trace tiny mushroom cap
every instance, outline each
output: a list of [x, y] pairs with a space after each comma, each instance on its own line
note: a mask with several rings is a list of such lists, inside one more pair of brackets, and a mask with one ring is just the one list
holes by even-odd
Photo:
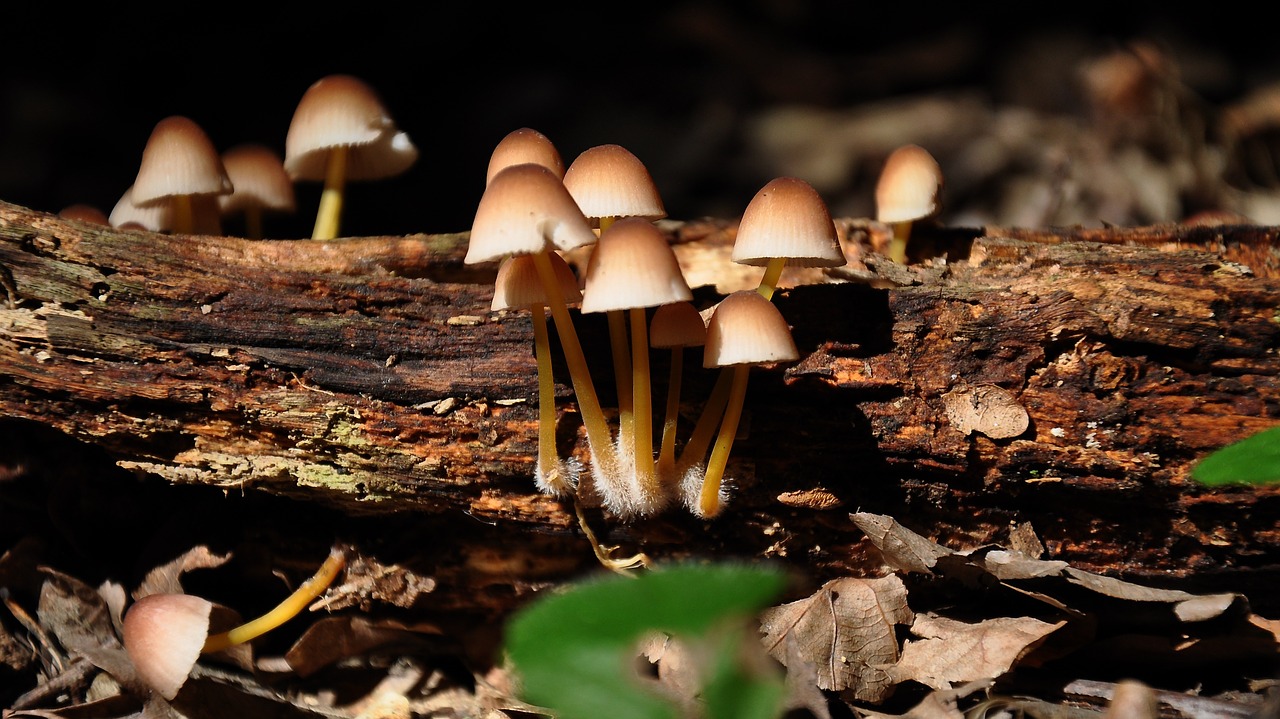
[[535, 163], [524, 163], [503, 168], [487, 185], [478, 205], [470, 233], [468, 250], [463, 263], [470, 264], [498, 260], [508, 255], [540, 253], [550, 247], [566, 251], [596, 242], [597, 238], [582, 212], [559, 178], [550, 169]]
[[185, 682], [201, 653], [209, 633], [212, 603], [197, 596], [185, 594], [152, 594], [137, 600], [125, 614], [123, 622], [123, 644], [141, 679], [149, 687], [166, 699], [172, 700]]
[[264, 145], [249, 143], [230, 148], [222, 154], [223, 165], [233, 184], [233, 192], [219, 197], [219, 207], [223, 214], [232, 214], [254, 208], [283, 212], [293, 212], [297, 208], [293, 181], [284, 170], [282, 161], [277, 153]]
[[563, 178], [565, 174], [565, 166], [559, 152], [552, 142], [542, 133], [530, 128], [519, 128], [506, 135], [495, 147], [491, 155], [486, 175], [486, 185], [502, 169], [515, 164], [534, 163], [542, 165], [553, 171], [558, 177]]
[[774, 303], [754, 290], [749, 289], [733, 292], [718, 304], [708, 323], [703, 365], [707, 368], [795, 360], [800, 356], [787, 322]]
[[310, 86], [297, 105], [286, 136], [285, 169], [294, 180], [322, 181], [326, 178], [328, 154], [335, 147], [346, 147], [348, 151], [345, 179], [360, 181], [393, 177], [406, 171], [418, 159], [418, 150], [406, 133], [400, 131], [378, 95], [366, 82], [353, 76], [340, 74], [323, 77]]
[[705, 345], [707, 333], [706, 324], [701, 314], [691, 302], [683, 301], [664, 304], [655, 309], [651, 322], [650, 337], [651, 346], [657, 348], [677, 348], [699, 346]]
[[232, 193], [232, 183], [212, 142], [202, 128], [189, 118], [181, 116], [171, 116], [161, 120], [154, 128], [144, 149], [139, 170], [132, 187], [132, 203], [143, 206], [152, 205], [177, 196], [222, 195]]
[[943, 183], [942, 172], [935, 158], [926, 150], [918, 145], [908, 144], [895, 149], [886, 160], [878, 181], [875, 193], [877, 220], [884, 223], [895, 223], [915, 221], [933, 216], [940, 209], [939, 198]]
[[133, 185], [126, 189], [109, 214], [109, 223], [113, 228], [122, 229], [143, 229], [154, 232], [168, 231], [172, 227], [171, 208], [163, 204], [157, 204], [144, 207], [133, 203]]
[[58, 216], [63, 219], [76, 220], [93, 224], [110, 225], [108, 215], [98, 208], [91, 205], [80, 203], [76, 203], [65, 207], [59, 211]]
[[619, 220], [603, 231], [587, 265], [581, 312], [589, 313], [649, 307], [675, 302], [692, 300], [692, 294], [676, 257], [662, 231], [646, 219], [631, 217]]
[[773, 179], [761, 188], [748, 204], [740, 221], [731, 256], [733, 262], [756, 266], [767, 265], [775, 258], [785, 258], [788, 264], [803, 267], [836, 267], [848, 263], [839, 244], [837, 231], [826, 204], [818, 192], [807, 182], [795, 177], [786, 176]]
[[590, 148], [579, 155], [566, 170], [563, 177], [564, 184], [594, 227], [599, 227], [601, 218], [639, 217], [649, 220], [665, 219], [667, 213], [656, 186], [647, 168], [632, 152], [616, 144], [606, 144]]
[[[500, 264], [495, 282], [495, 289], [491, 307], [493, 311], [526, 309], [549, 304], [533, 255], [523, 254], [509, 257]], [[548, 254], [566, 304], [574, 304], [581, 301], [582, 295], [575, 275], [565, 259], [555, 251]]]

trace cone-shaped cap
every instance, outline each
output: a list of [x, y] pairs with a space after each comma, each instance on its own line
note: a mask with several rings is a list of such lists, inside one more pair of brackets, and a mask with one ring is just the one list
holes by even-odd
[[731, 258], [736, 263], [757, 266], [767, 265], [773, 258], [786, 258], [789, 265], [804, 267], [832, 267], [845, 265], [847, 261], [840, 247], [836, 229], [826, 204], [817, 191], [806, 181], [793, 177], [779, 177], [764, 185], [750, 201], [740, 221]]
[[797, 360], [799, 353], [785, 319], [775, 305], [754, 289], [733, 292], [717, 305], [708, 324], [703, 366], [708, 368], [732, 365]]
[[554, 144], [543, 134], [531, 128], [519, 128], [506, 135], [493, 150], [486, 174], [486, 185], [501, 170], [514, 164], [533, 163], [545, 166], [562, 179], [566, 171], [562, 158]]
[[933, 156], [921, 146], [910, 144], [895, 149], [887, 159], [878, 181], [875, 196], [878, 221], [886, 223], [913, 221], [930, 217], [939, 210], [939, 197], [943, 183], [941, 169]]
[[666, 217], [666, 211], [656, 186], [647, 168], [632, 152], [616, 144], [608, 144], [593, 147], [581, 153], [565, 171], [563, 180], [566, 187], [594, 227], [599, 227], [601, 218], [639, 217], [654, 221]]
[[199, 597], [185, 594], [154, 594], [141, 598], [130, 607], [123, 620], [123, 643], [141, 679], [150, 687], [166, 699], [172, 700], [186, 680], [197, 660], [208, 636], [212, 603]]
[[223, 214], [231, 214], [244, 211], [253, 207], [280, 212], [294, 212], [296, 208], [295, 192], [292, 180], [284, 170], [282, 161], [277, 153], [266, 146], [255, 144], [243, 144], [227, 150], [222, 156], [223, 165], [234, 186], [233, 193], [219, 197], [219, 208]]
[[664, 233], [649, 221], [641, 218], [623, 218], [604, 230], [591, 254], [585, 273], [581, 312], [588, 313], [657, 306], [673, 302], [692, 300], [692, 293]]
[[233, 187], [214, 145], [202, 128], [190, 119], [182, 116], [170, 116], [160, 121], [153, 130], [144, 149], [140, 167], [132, 188], [132, 200], [136, 205], [147, 206], [178, 195], [219, 195], [232, 193]]
[[495, 175], [486, 187], [479, 203], [470, 233], [468, 251], [463, 263], [470, 264], [498, 260], [508, 255], [530, 254], [552, 248], [566, 251], [595, 242], [597, 238], [580, 209], [557, 176], [544, 166], [532, 162], [507, 167]]
[[296, 108], [286, 138], [284, 168], [294, 180], [323, 181], [326, 175], [328, 155], [332, 149], [342, 146], [348, 148], [345, 179], [361, 181], [392, 177], [405, 172], [418, 159], [418, 150], [407, 135], [399, 130], [376, 92], [361, 79], [348, 75], [332, 75], [320, 79], [307, 89]]
[[[495, 283], [495, 291], [491, 306], [493, 311], [526, 309], [532, 306], [547, 306], [548, 300], [533, 255], [526, 254], [509, 257], [500, 264]], [[582, 300], [576, 276], [565, 259], [555, 252], [549, 252], [548, 255], [561, 289], [565, 304], [574, 304]]]
[[683, 301], [661, 305], [655, 310], [650, 327], [650, 345], [655, 348], [673, 348], [699, 346], [705, 345], [707, 330], [701, 314], [691, 302]]

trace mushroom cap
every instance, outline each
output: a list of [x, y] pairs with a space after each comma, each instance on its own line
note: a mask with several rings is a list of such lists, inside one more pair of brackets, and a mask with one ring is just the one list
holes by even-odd
[[775, 305], [753, 288], [732, 293], [717, 305], [708, 322], [703, 364], [705, 368], [721, 367], [731, 365], [797, 360], [799, 355], [787, 322]]
[[517, 164], [530, 163], [540, 164], [551, 170], [560, 178], [564, 178], [565, 168], [562, 158], [554, 144], [541, 132], [527, 127], [515, 130], [507, 134], [495, 147], [491, 155], [486, 175], [486, 185], [492, 180], [493, 176], [506, 167]]
[[[495, 311], [527, 309], [533, 306], [547, 306], [548, 300], [533, 255], [526, 254], [512, 256], [503, 261], [498, 270], [491, 309]], [[556, 252], [547, 252], [566, 304], [574, 304], [581, 300], [582, 294], [578, 287], [577, 278], [565, 259]]]
[[832, 267], [845, 265], [847, 261], [840, 246], [836, 229], [828, 208], [821, 196], [809, 183], [796, 177], [785, 176], [773, 179], [761, 188], [748, 204], [740, 221], [731, 256], [733, 262], [756, 266], [766, 265], [774, 258], [786, 258], [789, 265], [804, 267]]
[[182, 116], [171, 116], [161, 120], [154, 128], [144, 149], [139, 170], [132, 187], [132, 203], [143, 206], [159, 203], [174, 196], [223, 195], [233, 192], [232, 183], [212, 142], [202, 128], [189, 118]]
[[691, 302], [683, 301], [660, 305], [655, 311], [651, 320], [649, 336], [651, 346], [655, 348], [679, 348], [705, 345], [707, 331], [706, 324], [701, 314]]
[[122, 195], [109, 214], [109, 223], [114, 228], [126, 230], [126, 226], [142, 228], [154, 232], [168, 231], [172, 226], [172, 209], [164, 203], [158, 203], [144, 207], [135, 204], [133, 200], [133, 186], [131, 185]]
[[109, 225], [110, 223], [108, 215], [98, 208], [88, 204], [80, 203], [76, 203], [67, 206], [58, 212], [58, 216], [63, 219], [75, 220], [94, 224]]
[[199, 657], [208, 636], [213, 604], [207, 600], [189, 594], [154, 594], [143, 597], [130, 606], [123, 619], [123, 644], [142, 681], [166, 699], [172, 700], [183, 685]]
[[940, 210], [939, 197], [943, 184], [942, 172], [934, 157], [926, 150], [918, 145], [908, 144], [897, 148], [887, 158], [877, 183], [875, 195], [878, 221], [888, 223], [913, 221], [930, 217]]
[[636, 216], [618, 220], [603, 231], [589, 259], [585, 273], [581, 313], [591, 313], [656, 306], [674, 302], [692, 300], [692, 292], [685, 279], [675, 254], [665, 236], [651, 221]]
[[666, 218], [666, 211], [656, 186], [646, 166], [630, 151], [616, 144], [606, 144], [590, 148], [581, 153], [564, 172], [563, 183], [594, 227], [599, 227], [601, 218], [641, 217], [650, 220]]
[[218, 198], [220, 211], [225, 215], [242, 212], [250, 208], [257, 208], [282, 212], [293, 212], [297, 209], [293, 181], [285, 171], [280, 156], [273, 150], [261, 144], [249, 143], [231, 148], [222, 154], [223, 165], [233, 184], [233, 192]]
[[312, 84], [304, 94], [296, 108], [287, 133], [284, 166], [286, 171], [294, 180], [324, 181], [327, 171], [327, 162], [330, 151], [338, 147], [348, 148], [345, 179], [359, 181], [386, 178], [401, 174], [416, 162], [419, 152], [406, 133], [400, 131], [377, 93], [365, 81], [350, 75], [339, 74], [324, 77]]
[[549, 246], [566, 251], [596, 242], [597, 238], [582, 212], [559, 178], [550, 169], [535, 163], [525, 163], [505, 168], [496, 174], [486, 187], [479, 202], [470, 232], [468, 250], [463, 263], [470, 264], [498, 260], [508, 255], [529, 254], [546, 250]]

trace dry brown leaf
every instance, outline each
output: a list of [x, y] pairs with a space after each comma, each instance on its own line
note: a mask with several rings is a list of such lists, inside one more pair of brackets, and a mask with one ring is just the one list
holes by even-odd
[[230, 554], [216, 555], [202, 544], [189, 549], [176, 558], [149, 571], [133, 594], [135, 600], [152, 594], [173, 593], [185, 593], [180, 580], [182, 574], [195, 569], [206, 569], [219, 567], [230, 559]]
[[71, 576], [50, 568], [41, 568], [46, 577], [39, 596], [37, 614], [41, 625], [52, 633], [69, 654], [83, 656], [95, 666], [110, 674], [125, 686], [136, 688], [141, 686], [128, 655], [118, 637], [106, 602], [96, 590]]
[[422, 644], [425, 635], [439, 635], [442, 631], [431, 625], [410, 626], [390, 620], [374, 620], [357, 615], [325, 617], [312, 624], [285, 654], [286, 661], [296, 674], [305, 677], [340, 660], [360, 656], [375, 648], [417, 646]]
[[1198, 622], [1222, 616], [1230, 607], [1244, 601], [1243, 596], [1232, 593], [1224, 593], [1208, 595], [1196, 595], [1184, 591], [1155, 588], [1137, 584], [1110, 577], [1088, 573], [1068, 567], [1063, 573], [1067, 580], [1105, 596], [1139, 602], [1167, 603], [1171, 605], [1174, 615], [1182, 622]]
[[771, 656], [790, 669], [797, 659], [813, 665], [820, 689], [842, 692], [847, 690], [859, 701], [878, 702], [892, 694], [894, 683], [886, 669], [899, 659], [895, 625], [910, 623], [913, 614], [906, 604], [906, 591], [901, 579], [892, 575], [884, 578], [840, 578], [826, 583], [810, 597], [766, 610], [760, 617], [765, 646]]
[[930, 574], [939, 558], [953, 554], [953, 550], [949, 549], [929, 540], [899, 524], [896, 520], [889, 516], [860, 512], [851, 515], [852, 522], [862, 530], [881, 552], [886, 563], [900, 571]]
[[1000, 617], [971, 624], [929, 613], [916, 615], [910, 632], [921, 639], [905, 641], [901, 660], [888, 671], [895, 682], [914, 680], [935, 689], [945, 690], [962, 683], [997, 678], [1009, 671], [1017, 660], [1066, 622], [1049, 623], [1028, 617]]
[[970, 387], [961, 387], [944, 394], [942, 398], [948, 419], [956, 429], [966, 435], [979, 432], [993, 439], [1015, 437], [1025, 432], [1029, 425], [1029, 415], [1012, 393], [995, 385], [984, 384]]

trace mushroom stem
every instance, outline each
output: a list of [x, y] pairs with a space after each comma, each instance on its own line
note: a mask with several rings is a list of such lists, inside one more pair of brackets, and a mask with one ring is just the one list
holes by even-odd
[[893, 261], [901, 264], [905, 264], [907, 260], [906, 249], [913, 222], [910, 221], [899, 222], [891, 223], [893, 234], [889, 244], [888, 251], [889, 258]]
[[659, 478], [673, 476], [675, 465], [675, 442], [678, 426], [678, 415], [683, 366], [684, 348], [678, 346], [671, 348], [671, 356], [662, 436], [657, 464]]
[[246, 228], [246, 236], [250, 239], [258, 240], [263, 238], [263, 212], [261, 208], [256, 206], [245, 207], [244, 213], [244, 217]]
[[769, 260], [764, 274], [757, 290], [761, 295], [767, 299], [771, 299], [787, 261], [787, 257], [776, 257]]
[[579, 408], [595, 460], [599, 464], [610, 469], [616, 469], [616, 457], [612, 444], [611, 431], [605, 418], [588, 369], [582, 349], [570, 317], [553, 267], [547, 254], [549, 249], [532, 254], [545, 291], [569, 370]]
[[539, 431], [538, 484], [558, 495], [566, 494], [571, 490], [566, 477], [561, 476], [558, 466], [555, 439], [555, 427], [556, 419], [554, 382], [550, 351], [550, 344], [545, 309], [540, 305], [531, 305], [530, 310], [533, 324], [539, 384]]
[[321, 196], [312, 238], [323, 240], [334, 239], [338, 234], [340, 217], [342, 212], [344, 188], [347, 162], [347, 147], [341, 146], [331, 150], [327, 159], [325, 183]]
[[191, 195], [174, 195], [171, 200], [172, 220], [172, 231], [177, 234], [188, 234], [194, 231], [195, 223], [193, 202]]
[[314, 575], [297, 588], [293, 593], [273, 609], [262, 616], [224, 632], [208, 636], [202, 649], [203, 653], [217, 652], [249, 641], [281, 625], [298, 614], [327, 588], [346, 564], [345, 554], [339, 547], [334, 547], [325, 561]]
[[624, 442], [629, 442], [633, 435], [633, 410], [631, 352], [628, 347], [627, 320], [624, 312], [620, 310], [611, 310], [606, 313], [608, 322], [617, 391], [620, 431], [619, 436]]
[[627, 570], [643, 567], [652, 568], [651, 559], [644, 553], [639, 553], [627, 558], [613, 558], [612, 553], [619, 548], [615, 546], [606, 547], [600, 544], [595, 534], [588, 523], [580, 501], [575, 498], [574, 505], [579, 525], [589, 542], [598, 561], [605, 567], [617, 573], [627, 576], [632, 576]]
[[638, 483], [643, 493], [652, 499], [661, 493], [656, 481], [653, 452], [652, 401], [646, 312], [644, 308], [631, 308], [630, 313], [631, 325], [633, 385], [633, 439], [632, 446]]
[[722, 368], [720, 374], [692, 432], [680, 455], [680, 465], [691, 466], [700, 462], [710, 446], [718, 425], [721, 419], [731, 386], [732, 374], [729, 368]]
[[709, 518], [716, 516], [721, 509], [720, 498], [720, 489], [723, 475], [731, 448], [735, 438], [741, 414], [750, 368], [750, 364], [739, 364], [733, 366], [731, 387], [717, 439], [707, 466], [699, 498], [699, 515]]

